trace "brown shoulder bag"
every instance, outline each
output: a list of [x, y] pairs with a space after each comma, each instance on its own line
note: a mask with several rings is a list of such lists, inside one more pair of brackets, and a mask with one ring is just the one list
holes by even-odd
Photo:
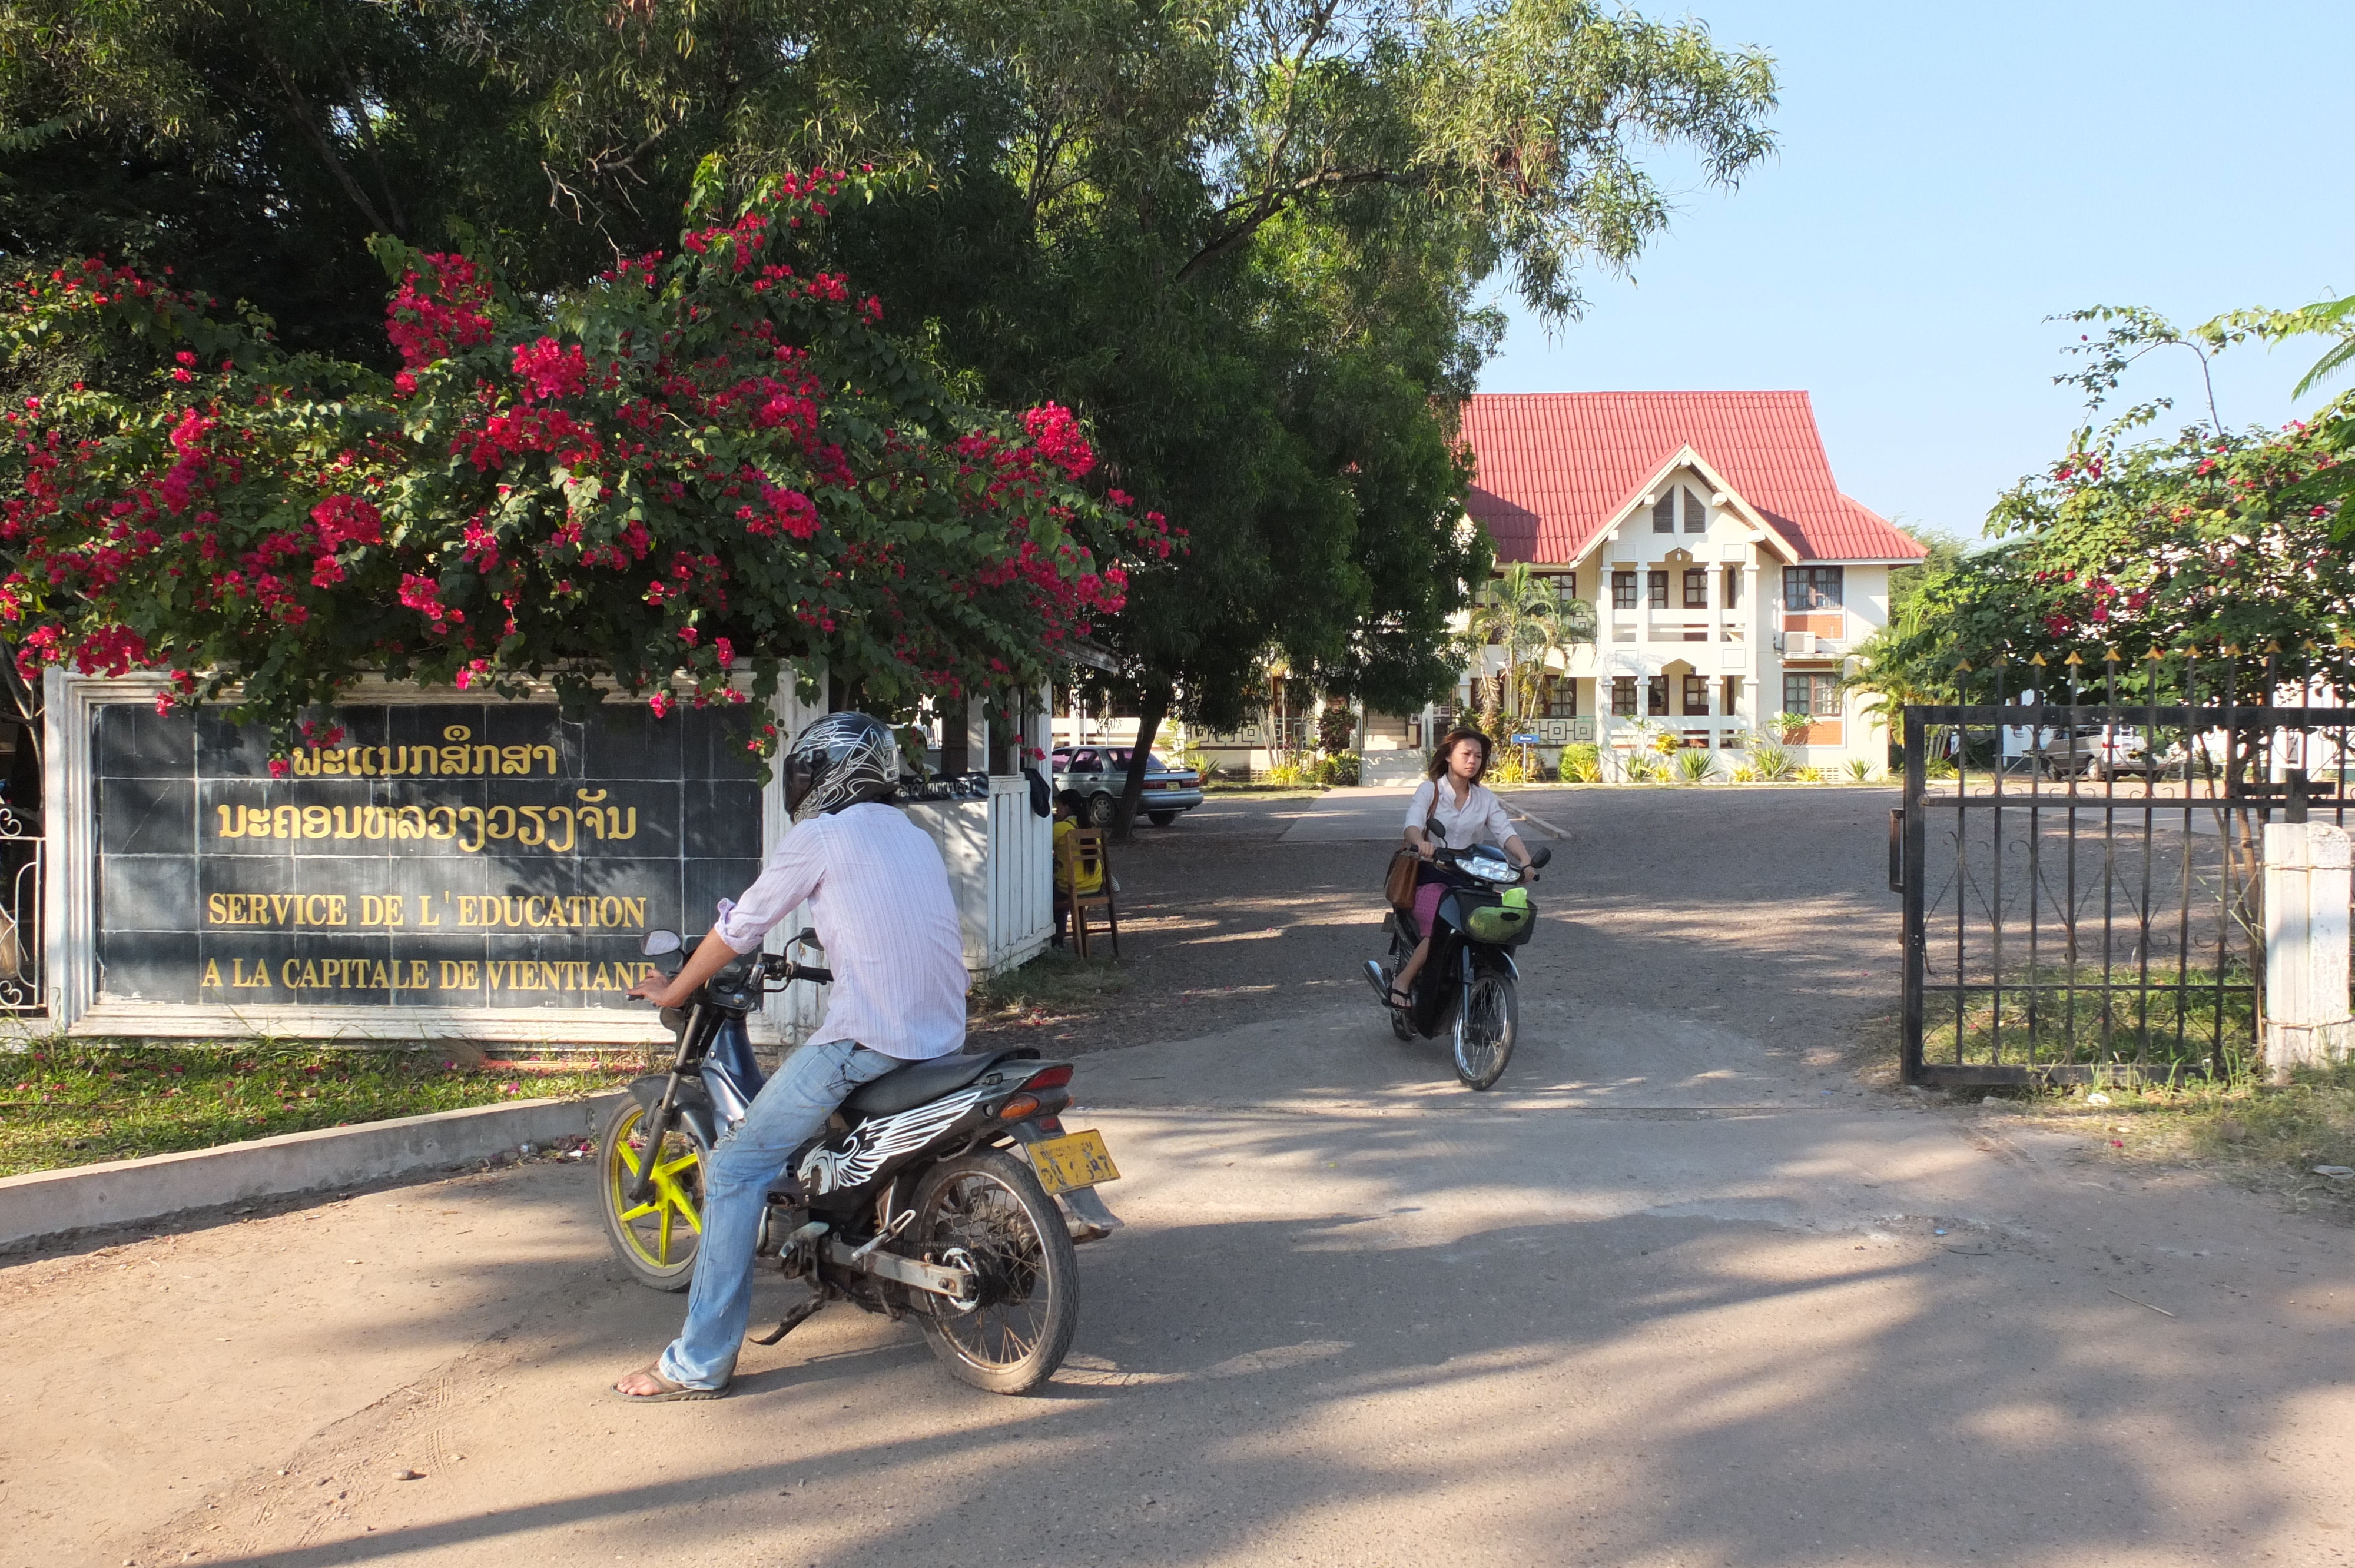
[[[1412, 845], [1404, 845], [1395, 852], [1387, 874], [1385, 890], [1388, 901], [1394, 909], [1403, 912], [1412, 909], [1419, 878], [1420, 854]], [[1438, 798], [1435, 787], [1433, 809], [1426, 818], [1426, 836], [1435, 824]]]

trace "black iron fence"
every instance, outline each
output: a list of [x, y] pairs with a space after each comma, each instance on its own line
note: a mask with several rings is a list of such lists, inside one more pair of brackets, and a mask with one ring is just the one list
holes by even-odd
[[2052, 684], [2006, 696], [2001, 670], [1981, 676], [1990, 702], [1905, 708], [1903, 805], [1891, 819], [1891, 884], [1903, 896], [1903, 1067], [1907, 1082], [1933, 1086], [2227, 1074], [2254, 1058], [2260, 1034], [2264, 974], [2263, 827], [2267, 821], [2346, 820], [2355, 715], [2331, 694], [2179, 659], [2126, 667], [2110, 661], [2090, 692], [2071, 667]]

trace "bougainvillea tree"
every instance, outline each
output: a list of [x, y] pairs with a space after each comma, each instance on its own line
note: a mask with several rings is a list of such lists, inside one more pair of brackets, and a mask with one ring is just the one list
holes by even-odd
[[[1001, 696], [1043, 680], [1059, 646], [1123, 604], [1125, 562], [1169, 556], [1165, 520], [1089, 483], [1096, 459], [1070, 413], [1051, 403], [1015, 416], [964, 406], [881, 325], [882, 305], [807, 259], [830, 205], [866, 196], [860, 179], [822, 171], [770, 181], [732, 217], [715, 212], [718, 178], [700, 184], [677, 253], [632, 258], [560, 298], [518, 298], [468, 257], [379, 245], [399, 281], [386, 313], [398, 372], [282, 352], [262, 322], [223, 319], [214, 302], [94, 258], [21, 284], [0, 328], [10, 352], [100, 365], [144, 353], [152, 371], [80, 380], [10, 410], [0, 465], [0, 625], [27, 673], [59, 662], [88, 672], [169, 671], [176, 702], [229, 699], [284, 750], [363, 674], [511, 694], [544, 680], [576, 705], [610, 682], [655, 703], [757, 703], [820, 662], [872, 705], [906, 709], [923, 697]], [[749, 742], [765, 757], [778, 737], [756, 722]]]
[[[2166, 440], [2137, 435], [2166, 405], [2147, 402], [2099, 429], [2080, 429], [2059, 461], [2005, 493], [1987, 518], [1995, 543], [1966, 555], [1922, 588], [1901, 620], [1859, 651], [1870, 666], [1854, 683], [1911, 700], [1987, 699], [1997, 688], [2063, 690], [2071, 670], [2089, 691], [2119, 677], [2123, 694], [2179, 692], [2195, 664], [2203, 691], [2231, 683], [2243, 694], [2308, 682], [2342, 693], [2355, 691], [2355, 555], [2350, 555], [2350, 481], [2355, 481], [2355, 395], [2279, 429], [2226, 429], [2214, 416]], [[2140, 352], [2192, 339], [2211, 354], [2240, 336], [2262, 334], [2278, 313], [2243, 313], [2181, 334], [2147, 312], [2088, 311], [2071, 319], [2112, 321], [2112, 331], [2078, 349], [2092, 368], [2063, 378], [2086, 387], [2095, 408]]]

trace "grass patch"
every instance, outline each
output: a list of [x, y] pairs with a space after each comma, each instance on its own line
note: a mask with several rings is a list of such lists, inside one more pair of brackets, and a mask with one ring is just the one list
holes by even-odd
[[255, 1042], [232, 1046], [48, 1044], [0, 1057], [0, 1176], [207, 1148], [263, 1137], [543, 1097], [582, 1094], [620, 1085], [645, 1069], [644, 1055], [630, 1051], [573, 1064], [457, 1062], [436, 1051], [307, 1047]]
[[994, 1023], [1042, 1021], [1084, 1014], [1103, 999], [1125, 990], [1131, 976], [1110, 959], [1082, 959], [1070, 950], [1050, 948], [1022, 966], [974, 985], [968, 1007], [975, 1021]]
[[2042, 1119], [2071, 1124], [2103, 1139], [2112, 1153], [2136, 1161], [2211, 1169], [2236, 1184], [2284, 1197], [2293, 1207], [2355, 1223], [2355, 1179], [2318, 1175], [2315, 1166], [2355, 1168], [2355, 1061], [2297, 1075], [2288, 1085], [2260, 1084], [2242, 1074], [2222, 1081], [2152, 1082], [2006, 1094], [2018, 1110]]
[[[2293, 1207], [2355, 1224], [2355, 1178], [2334, 1179], [2316, 1174], [2316, 1165], [2355, 1168], [2355, 1061], [2300, 1075], [2286, 1086], [2263, 1083], [2236, 1057], [2235, 1071], [2222, 1079], [2121, 1080], [2103, 1084], [2012, 1088], [1962, 1087], [1938, 1098], [1966, 1105], [1992, 1098], [2014, 1113], [2096, 1139], [2105, 1153], [2139, 1164], [2203, 1170], [2246, 1189], [2275, 1194]], [[1849, 1070], [1870, 1087], [1901, 1090], [1901, 1014], [1892, 1010], [1860, 1022], [1846, 1056]]]
[[[1959, 1030], [1953, 992], [1933, 992], [1924, 997], [1923, 1059], [1929, 1063], [2001, 1061], [2041, 1066], [2142, 1064], [2159, 1072], [2172, 1065], [2200, 1072], [2211, 1066], [2220, 1022], [2226, 1065], [2239, 1070], [2255, 1033], [2253, 979], [2243, 968], [2226, 970], [2226, 991], [2219, 996], [2214, 970], [2153, 965], [2148, 990], [2105, 993], [2088, 987], [2071, 993], [2006, 989], [2001, 998], [2001, 1052], [1997, 1051], [1996, 992], [1977, 986], [1964, 994]], [[2067, 970], [2040, 966], [2035, 977], [2051, 984], [2068, 984]], [[2137, 972], [2121, 965], [2113, 971], [2122, 981], [2135, 979]], [[2098, 983], [2098, 966], [2086, 966], [2080, 978]]]

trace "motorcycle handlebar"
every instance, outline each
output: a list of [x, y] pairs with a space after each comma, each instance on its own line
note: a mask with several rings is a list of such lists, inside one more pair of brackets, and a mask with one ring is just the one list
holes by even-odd
[[797, 963], [783, 955], [769, 955], [763, 958], [762, 964], [762, 972], [767, 979], [782, 980], [789, 984], [797, 979], [821, 984], [831, 983], [834, 978], [829, 968]]

